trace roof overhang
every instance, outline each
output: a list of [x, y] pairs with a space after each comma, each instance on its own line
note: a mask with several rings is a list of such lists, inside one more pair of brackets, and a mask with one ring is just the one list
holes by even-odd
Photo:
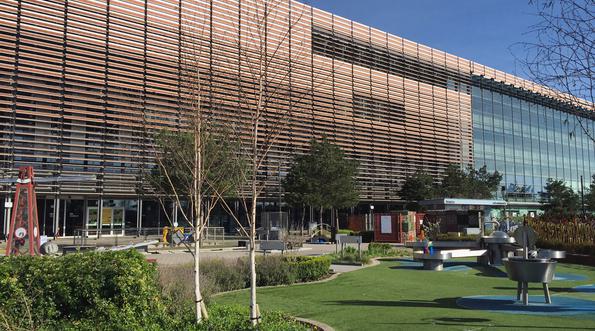
[[424, 206], [433, 205], [456, 206], [487, 206], [502, 207], [507, 206], [507, 202], [504, 200], [472, 199], [448, 198], [439, 199], [425, 200], [419, 202], [419, 204]]

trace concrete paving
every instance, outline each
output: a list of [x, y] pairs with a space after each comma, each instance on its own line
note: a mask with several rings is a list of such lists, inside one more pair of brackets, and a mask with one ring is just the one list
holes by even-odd
[[[174, 265], [192, 263], [192, 255], [186, 250], [166, 250], [162, 249], [157, 252], [147, 254], [147, 258], [155, 259], [158, 264], [165, 265]], [[244, 248], [226, 248], [222, 249], [203, 249], [201, 252], [201, 260], [216, 259], [235, 259], [243, 257], [248, 257], [248, 250]], [[284, 254], [287, 254], [309, 256], [317, 256], [336, 252], [335, 251], [335, 244], [305, 244], [301, 249], [289, 251]], [[282, 253], [279, 251], [274, 251], [271, 253], [267, 252], [267, 255], [272, 254], [277, 255]], [[362, 244], [362, 250], [367, 249], [367, 244]], [[257, 256], [265, 254], [261, 251], [257, 251]]]

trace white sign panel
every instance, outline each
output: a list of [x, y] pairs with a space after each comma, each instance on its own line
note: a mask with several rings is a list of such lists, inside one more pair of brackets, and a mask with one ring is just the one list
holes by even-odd
[[381, 233], [384, 234], [391, 234], [392, 232], [392, 221], [391, 216], [381, 216]]

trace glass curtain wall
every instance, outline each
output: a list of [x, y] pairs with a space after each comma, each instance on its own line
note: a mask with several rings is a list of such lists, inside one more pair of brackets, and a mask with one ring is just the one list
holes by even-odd
[[[577, 116], [543, 104], [531, 101], [527, 98], [481, 87], [473, 86], [472, 94], [474, 153], [475, 167], [479, 168], [486, 164], [488, 171], [498, 170], [503, 176], [501, 187], [507, 197], [525, 201], [537, 201], [546, 183], [548, 178], [564, 180], [577, 193], [580, 189], [580, 175], [584, 178], [585, 188], [589, 185], [591, 177], [595, 172], [595, 143], [582, 130]], [[581, 117], [582, 124], [595, 133], [595, 120]]]

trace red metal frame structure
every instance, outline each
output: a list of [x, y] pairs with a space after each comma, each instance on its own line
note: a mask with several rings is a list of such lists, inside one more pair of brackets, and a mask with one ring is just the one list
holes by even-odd
[[13, 207], [6, 251], [6, 256], [13, 255], [40, 255], [40, 243], [36, 197], [34, 185], [34, 175], [32, 166], [19, 167], [19, 174], [16, 183], [16, 187]]

